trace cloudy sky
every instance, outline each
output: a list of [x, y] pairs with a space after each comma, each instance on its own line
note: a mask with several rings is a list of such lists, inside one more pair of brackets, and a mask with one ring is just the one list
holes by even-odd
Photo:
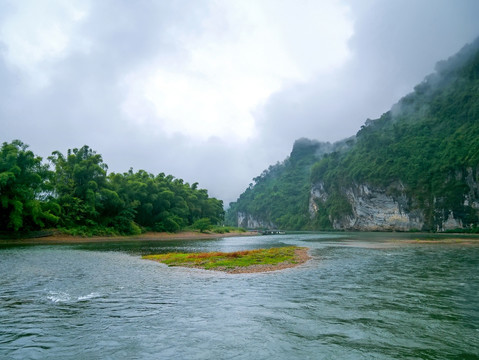
[[155, 174], [164, 172], [192, 183], [197, 181], [212, 195], [225, 201], [225, 205], [234, 200], [262, 170], [288, 156], [295, 139], [303, 137], [332, 142], [355, 134], [366, 119], [380, 116], [433, 70], [437, 61], [448, 57], [479, 36], [479, 0], [136, 0], [0, 0], [0, 142], [22, 139], [37, 154], [45, 158], [55, 150], [63, 152], [86, 144], [101, 154], [110, 171], [120, 172], [143, 169]]

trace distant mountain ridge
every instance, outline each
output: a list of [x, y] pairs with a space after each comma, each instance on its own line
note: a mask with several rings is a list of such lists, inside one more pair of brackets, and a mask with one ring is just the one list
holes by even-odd
[[479, 222], [479, 38], [447, 60], [438, 62], [434, 73], [427, 77], [380, 118], [373, 120], [368, 119], [355, 136], [333, 144], [304, 139], [297, 140], [289, 157], [264, 171], [240, 196], [236, 202], [231, 203], [226, 218], [229, 223], [250, 228], [266, 228], [324, 230], [356, 230], [443, 231], [450, 230], [477, 231]]

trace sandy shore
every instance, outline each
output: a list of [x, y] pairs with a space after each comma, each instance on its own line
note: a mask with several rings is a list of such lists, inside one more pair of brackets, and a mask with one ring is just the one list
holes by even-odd
[[259, 234], [256, 232], [231, 232], [222, 234], [212, 233], [204, 233], [189, 231], [191, 232], [167, 233], [148, 232], [144, 234], [132, 236], [92, 237], [83, 237], [60, 234], [36, 238], [14, 239], [1, 239], [0, 244], [18, 244], [33, 245], [66, 244], [89, 243], [116, 242], [147, 241], [158, 241], [181, 240], [195, 240], [219, 238], [225, 237], [246, 236], [255, 236]]

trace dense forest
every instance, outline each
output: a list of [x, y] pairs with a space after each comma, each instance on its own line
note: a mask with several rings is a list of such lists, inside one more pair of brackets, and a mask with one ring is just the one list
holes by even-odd
[[206, 190], [198, 188], [198, 183], [189, 184], [164, 173], [154, 175], [142, 170], [135, 172], [131, 169], [124, 173], [107, 173], [108, 168], [101, 156], [86, 145], [80, 148], [69, 149], [66, 155], [58, 151], [53, 152], [46, 163], [19, 140], [15, 140], [10, 143], [4, 142], [0, 151], [0, 231], [23, 232], [51, 228], [58, 228], [70, 233], [83, 235], [138, 234], [145, 230], [175, 232], [186, 227], [196, 225], [202, 229], [209, 224], [217, 224], [223, 221], [224, 213], [222, 201], [209, 197]]
[[333, 144], [304, 139], [300, 139], [295, 142], [290, 156], [284, 161], [270, 167], [259, 176], [254, 178], [252, 183], [240, 196], [236, 202], [231, 203], [226, 215], [226, 223], [237, 225], [238, 214], [254, 214], [256, 219], [260, 219], [258, 227], [265, 228], [278, 227], [282, 229], [304, 229], [309, 227], [308, 206], [311, 168], [318, 158], [333, 151], [340, 153], [348, 149], [352, 140], [350, 139]]
[[[265, 171], [230, 207], [227, 217], [228, 222], [235, 224], [246, 215], [265, 225], [271, 225], [286, 229], [325, 229], [340, 228], [339, 224], [358, 216], [354, 210], [353, 190], [362, 184], [380, 191], [393, 199], [406, 198], [402, 212], [418, 211], [423, 225], [421, 230], [438, 230], [449, 217], [453, 218], [465, 229], [477, 229], [479, 218], [479, 44], [478, 39], [447, 60], [437, 63], [435, 73], [428, 76], [408, 94], [377, 120], [368, 119], [354, 137], [333, 145], [303, 140], [296, 142], [289, 158]], [[315, 185], [323, 194], [312, 205], [311, 192]]]

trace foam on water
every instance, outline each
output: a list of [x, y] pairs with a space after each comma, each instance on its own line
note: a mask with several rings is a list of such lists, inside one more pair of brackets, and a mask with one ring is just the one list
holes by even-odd
[[55, 303], [60, 303], [67, 302], [71, 301], [71, 297], [68, 293], [62, 292], [58, 292], [50, 291], [48, 296], [46, 298], [52, 302]]
[[46, 300], [47, 299], [53, 303], [69, 303], [82, 302], [97, 298], [101, 296], [100, 294], [96, 292], [92, 292], [88, 294], [85, 295], [73, 296], [67, 292], [49, 291], [49, 293], [46, 297]]
[[95, 292], [92, 292], [92, 293], [82, 296], [80, 296], [76, 299], [79, 301], [84, 301], [97, 298], [101, 295]]

